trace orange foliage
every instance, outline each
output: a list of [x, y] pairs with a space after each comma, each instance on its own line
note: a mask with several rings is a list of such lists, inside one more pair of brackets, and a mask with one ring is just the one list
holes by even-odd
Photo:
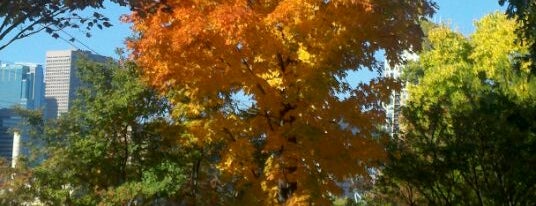
[[[153, 13], [141, 16], [134, 14], [129, 18], [134, 24], [133, 29], [141, 35], [129, 44], [135, 59], [144, 69], [144, 75], [147, 81], [164, 92], [175, 91], [174, 104], [181, 105], [178, 112], [191, 118], [190, 129], [199, 145], [222, 141], [226, 145], [219, 168], [238, 185], [251, 188], [240, 190], [243, 196], [253, 197], [256, 202], [299, 204], [327, 201], [327, 193], [340, 194], [340, 188], [334, 183], [356, 175], [367, 175], [367, 167], [375, 166], [375, 161], [384, 157], [384, 149], [373, 136], [378, 125], [383, 123], [383, 114], [378, 104], [379, 100], [387, 98], [388, 84], [379, 79], [352, 89], [341, 79], [351, 70], [373, 67], [377, 63], [374, 54], [383, 49], [392, 62], [397, 62], [400, 51], [419, 48], [422, 33], [417, 21], [434, 11], [429, 0], [169, 0]], [[245, 115], [229, 107], [236, 100], [228, 96], [237, 92], [243, 92], [253, 100]], [[342, 93], [350, 97], [342, 99], [336, 95]], [[262, 194], [246, 194], [251, 191], [261, 191]]]

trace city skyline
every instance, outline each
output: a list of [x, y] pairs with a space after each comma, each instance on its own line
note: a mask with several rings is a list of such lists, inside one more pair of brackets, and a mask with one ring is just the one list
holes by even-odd
[[[75, 98], [75, 94], [80, 84], [80, 80], [77, 76], [77, 61], [82, 58], [86, 58], [90, 60], [103, 62], [110, 58], [94, 54], [88, 51], [72, 50], [62, 50], [58, 51], [47, 51], [46, 56], [46, 65], [31, 63], [14, 63], [0, 62], [0, 158], [5, 158], [14, 168], [17, 163], [16, 159], [22, 154], [26, 154], [29, 150], [23, 146], [29, 139], [28, 134], [17, 130], [18, 125], [22, 119], [12, 107], [18, 106], [24, 109], [37, 110], [39, 109], [44, 111], [44, 117], [48, 119], [53, 119], [68, 111], [71, 101]], [[46, 77], [44, 67], [48, 67], [47, 74]]]

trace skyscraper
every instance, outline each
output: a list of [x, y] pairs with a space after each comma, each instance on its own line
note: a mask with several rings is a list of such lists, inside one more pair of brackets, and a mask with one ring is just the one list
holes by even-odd
[[76, 91], [80, 85], [80, 81], [77, 75], [78, 70], [77, 61], [84, 58], [92, 61], [103, 62], [107, 60], [108, 58], [98, 55], [93, 54], [87, 51], [75, 50], [63, 50], [61, 51], [48, 51], [46, 54], [46, 68], [45, 83], [46, 81], [45, 94], [46, 109], [45, 116], [47, 119], [52, 118], [57, 118], [62, 114], [67, 112], [74, 97], [75, 99]]
[[27, 109], [38, 109], [43, 104], [43, 90], [44, 86], [43, 77], [43, 70], [41, 66], [36, 64], [31, 65], [17, 64], [0, 64], [0, 108], [9, 108], [17, 104]]
[[32, 99], [31, 101], [33, 105], [30, 109], [44, 109], [45, 102], [45, 98], [44, 94], [45, 90], [44, 75], [44, 70], [42, 66], [43, 65], [31, 63], [17, 63], [15, 64], [23, 65], [29, 67], [29, 73], [28, 71], [29, 78], [33, 79], [31, 86], [31, 91], [33, 91], [31, 94]]
[[[385, 127], [388, 133], [393, 136], [399, 132], [400, 130], [399, 120], [400, 116], [401, 108], [405, 103], [405, 102], [408, 97], [407, 87], [403, 85], [401, 91], [391, 91], [390, 99], [388, 103], [384, 104], [384, 108], [386, 112], [387, 121], [387, 125]], [[404, 69], [405, 65], [399, 64], [391, 67], [388, 61], [385, 61], [384, 66], [383, 77], [390, 78], [399, 79]], [[401, 58], [405, 61], [414, 61], [418, 60], [418, 55], [408, 52], [404, 52]]]
[[41, 66], [36, 64], [1, 64], [0, 67], [0, 157], [4, 158], [10, 161], [18, 156], [20, 151], [25, 151], [21, 149], [19, 143], [26, 140], [25, 137], [11, 130], [15, 125], [16, 127], [21, 118], [17, 116], [12, 109], [13, 106], [19, 106], [25, 109], [37, 109], [41, 108], [43, 102], [44, 96], [43, 90], [44, 86], [43, 77], [43, 70]]

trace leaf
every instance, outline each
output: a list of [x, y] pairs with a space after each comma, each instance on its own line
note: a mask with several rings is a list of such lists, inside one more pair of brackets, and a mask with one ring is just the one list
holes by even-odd
[[113, 25], [109, 22], [105, 21], [104, 23], [103, 21], [103, 26], [107, 27], [111, 27]]

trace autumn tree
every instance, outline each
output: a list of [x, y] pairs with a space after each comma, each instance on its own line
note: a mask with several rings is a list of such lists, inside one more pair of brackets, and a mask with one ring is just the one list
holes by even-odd
[[385, 120], [379, 102], [387, 97], [387, 81], [376, 79], [352, 88], [345, 79], [348, 72], [366, 68], [377, 69], [376, 53], [381, 50], [395, 63], [403, 50], [418, 50], [422, 34], [417, 21], [433, 13], [434, 4], [426, 0], [385, 1], [381, 0], [262, 0], [258, 1], [236, 0], [210, 1], [191, 0], [187, 1], [170, 1], [152, 14], [141, 16], [135, 13], [130, 17], [138, 36], [129, 45], [138, 64], [143, 67], [144, 79], [162, 92], [173, 92], [172, 104], [183, 106], [174, 108], [175, 115], [190, 120], [187, 126], [194, 144], [205, 145], [214, 144], [223, 145], [218, 164], [223, 182], [230, 183], [238, 201], [269, 204], [279, 203], [288, 205], [312, 203], [327, 204], [329, 194], [340, 194], [341, 190], [336, 183], [357, 175], [368, 176], [368, 169], [385, 156], [383, 147], [378, 142], [381, 136], [375, 128]]
[[420, 54], [419, 61], [408, 65], [405, 75], [410, 85], [408, 89], [410, 96], [403, 111], [402, 123], [405, 128], [401, 135], [394, 139], [389, 153], [390, 161], [383, 171], [380, 194], [388, 198], [379, 201], [410, 205], [455, 205], [459, 204], [478, 205], [532, 205], [535, 197], [536, 173], [528, 165], [535, 164], [536, 132], [535, 115], [536, 81], [526, 79], [530, 75], [530, 67], [526, 64], [519, 65], [518, 70], [512, 69], [517, 62], [515, 57], [528, 53], [527, 47], [514, 41], [516, 37], [514, 32], [518, 25], [503, 14], [493, 13], [475, 23], [476, 31], [469, 39], [443, 26], [431, 30], [427, 36], [430, 47]]

